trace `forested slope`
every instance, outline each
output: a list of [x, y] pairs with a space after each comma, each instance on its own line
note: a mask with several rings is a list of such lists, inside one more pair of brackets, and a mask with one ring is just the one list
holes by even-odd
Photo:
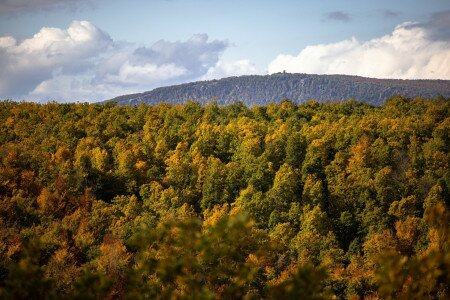
[[449, 205], [450, 201], [450, 102], [446, 99], [425, 100], [395, 97], [378, 108], [352, 101], [324, 104], [313, 101], [298, 106], [289, 101], [249, 108], [239, 103], [222, 107], [213, 102], [204, 106], [191, 102], [184, 105], [130, 106], [75, 104], [46, 104], [0, 102], [0, 298], [5, 299], [199, 298], [308, 299], [365, 297], [372, 298], [434, 299], [450, 297]]
[[143, 93], [119, 96], [111, 100], [121, 105], [136, 105], [140, 103], [155, 104], [162, 102], [177, 104], [185, 103], [190, 100], [195, 100], [205, 105], [210, 99], [215, 98], [219, 104], [229, 104], [240, 101], [249, 106], [254, 105], [266, 105], [272, 102], [278, 103], [286, 97], [298, 105], [313, 99], [319, 102], [341, 101], [351, 98], [374, 105], [382, 105], [385, 99], [394, 96], [400, 95], [408, 97], [414, 97], [421, 96], [427, 98], [439, 96], [450, 97], [450, 80], [400, 80], [367, 78], [356, 76], [276, 73], [271, 75], [260, 76], [256, 75], [224, 78], [219, 80], [201, 81], [159, 88]]

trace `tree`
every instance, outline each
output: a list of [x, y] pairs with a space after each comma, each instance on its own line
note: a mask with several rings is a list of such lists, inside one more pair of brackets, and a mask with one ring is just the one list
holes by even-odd
[[200, 203], [201, 209], [206, 209], [218, 204], [226, 203], [228, 199], [226, 199], [224, 194], [227, 175], [227, 171], [225, 165], [218, 158], [214, 158], [210, 157], [207, 162], [207, 166], [205, 177], [202, 188], [202, 198]]
[[300, 132], [296, 132], [288, 136], [286, 146], [286, 163], [290, 164], [293, 168], [301, 168], [305, 157], [306, 149], [306, 141]]

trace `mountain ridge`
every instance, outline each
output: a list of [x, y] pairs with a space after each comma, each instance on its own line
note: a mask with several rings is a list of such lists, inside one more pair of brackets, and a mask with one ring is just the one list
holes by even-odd
[[170, 104], [185, 103], [189, 101], [196, 101], [203, 104], [214, 98], [220, 104], [230, 104], [239, 100], [247, 105], [263, 105], [273, 102], [277, 102], [287, 98], [295, 103], [300, 104], [312, 99], [320, 102], [343, 101], [351, 98], [374, 105], [382, 105], [386, 99], [396, 95], [410, 97], [418, 97], [431, 98], [439, 96], [450, 97], [450, 80], [438, 80], [420, 79], [414, 80], [392, 79], [381, 79], [347, 75], [322, 75], [297, 73], [293, 74], [284, 72], [267, 75], [248, 75], [203, 81], [199, 81], [157, 88], [144, 92], [119, 96], [104, 102], [114, 102], [120, 105], [137, 105], [141, 103], [154, 104], [165, 102]]

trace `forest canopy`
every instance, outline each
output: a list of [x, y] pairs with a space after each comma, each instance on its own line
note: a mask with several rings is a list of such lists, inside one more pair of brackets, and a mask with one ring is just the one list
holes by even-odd
[[120, 106], [113, 104], [48, 104], [0, 102], [0, 299], [100, 299], [104, 298], [257, 299], [326, 299], [331, 298], [442, 299], [450, 297], [450, 136], [450, 101], [444, 98], [429, 99], [392, 97], [379, 107], [353, 101], [327, 104], [311, 101], [298, 106], [287, 99], [278, 104], [247, 107], [240, 102], [220, 107], [214, 100], [203, 106], [197, 103]]

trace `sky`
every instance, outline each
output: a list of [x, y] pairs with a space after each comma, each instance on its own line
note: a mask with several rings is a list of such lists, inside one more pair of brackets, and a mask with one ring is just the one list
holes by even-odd
[[301, 0], [227, 0], [127, 0], [0, 0], [0, 99], [70, 102], [95, 102], [126, 94], [146, 91], [157, 87], [194, 81], [253, 74], [270, 74], [278, 72], [325, 74], [344, 74], [380, 78], [417, 79], [450, 79], [450, 0], [382, 0], [376, 1], [332, 0], [305, 1]]

